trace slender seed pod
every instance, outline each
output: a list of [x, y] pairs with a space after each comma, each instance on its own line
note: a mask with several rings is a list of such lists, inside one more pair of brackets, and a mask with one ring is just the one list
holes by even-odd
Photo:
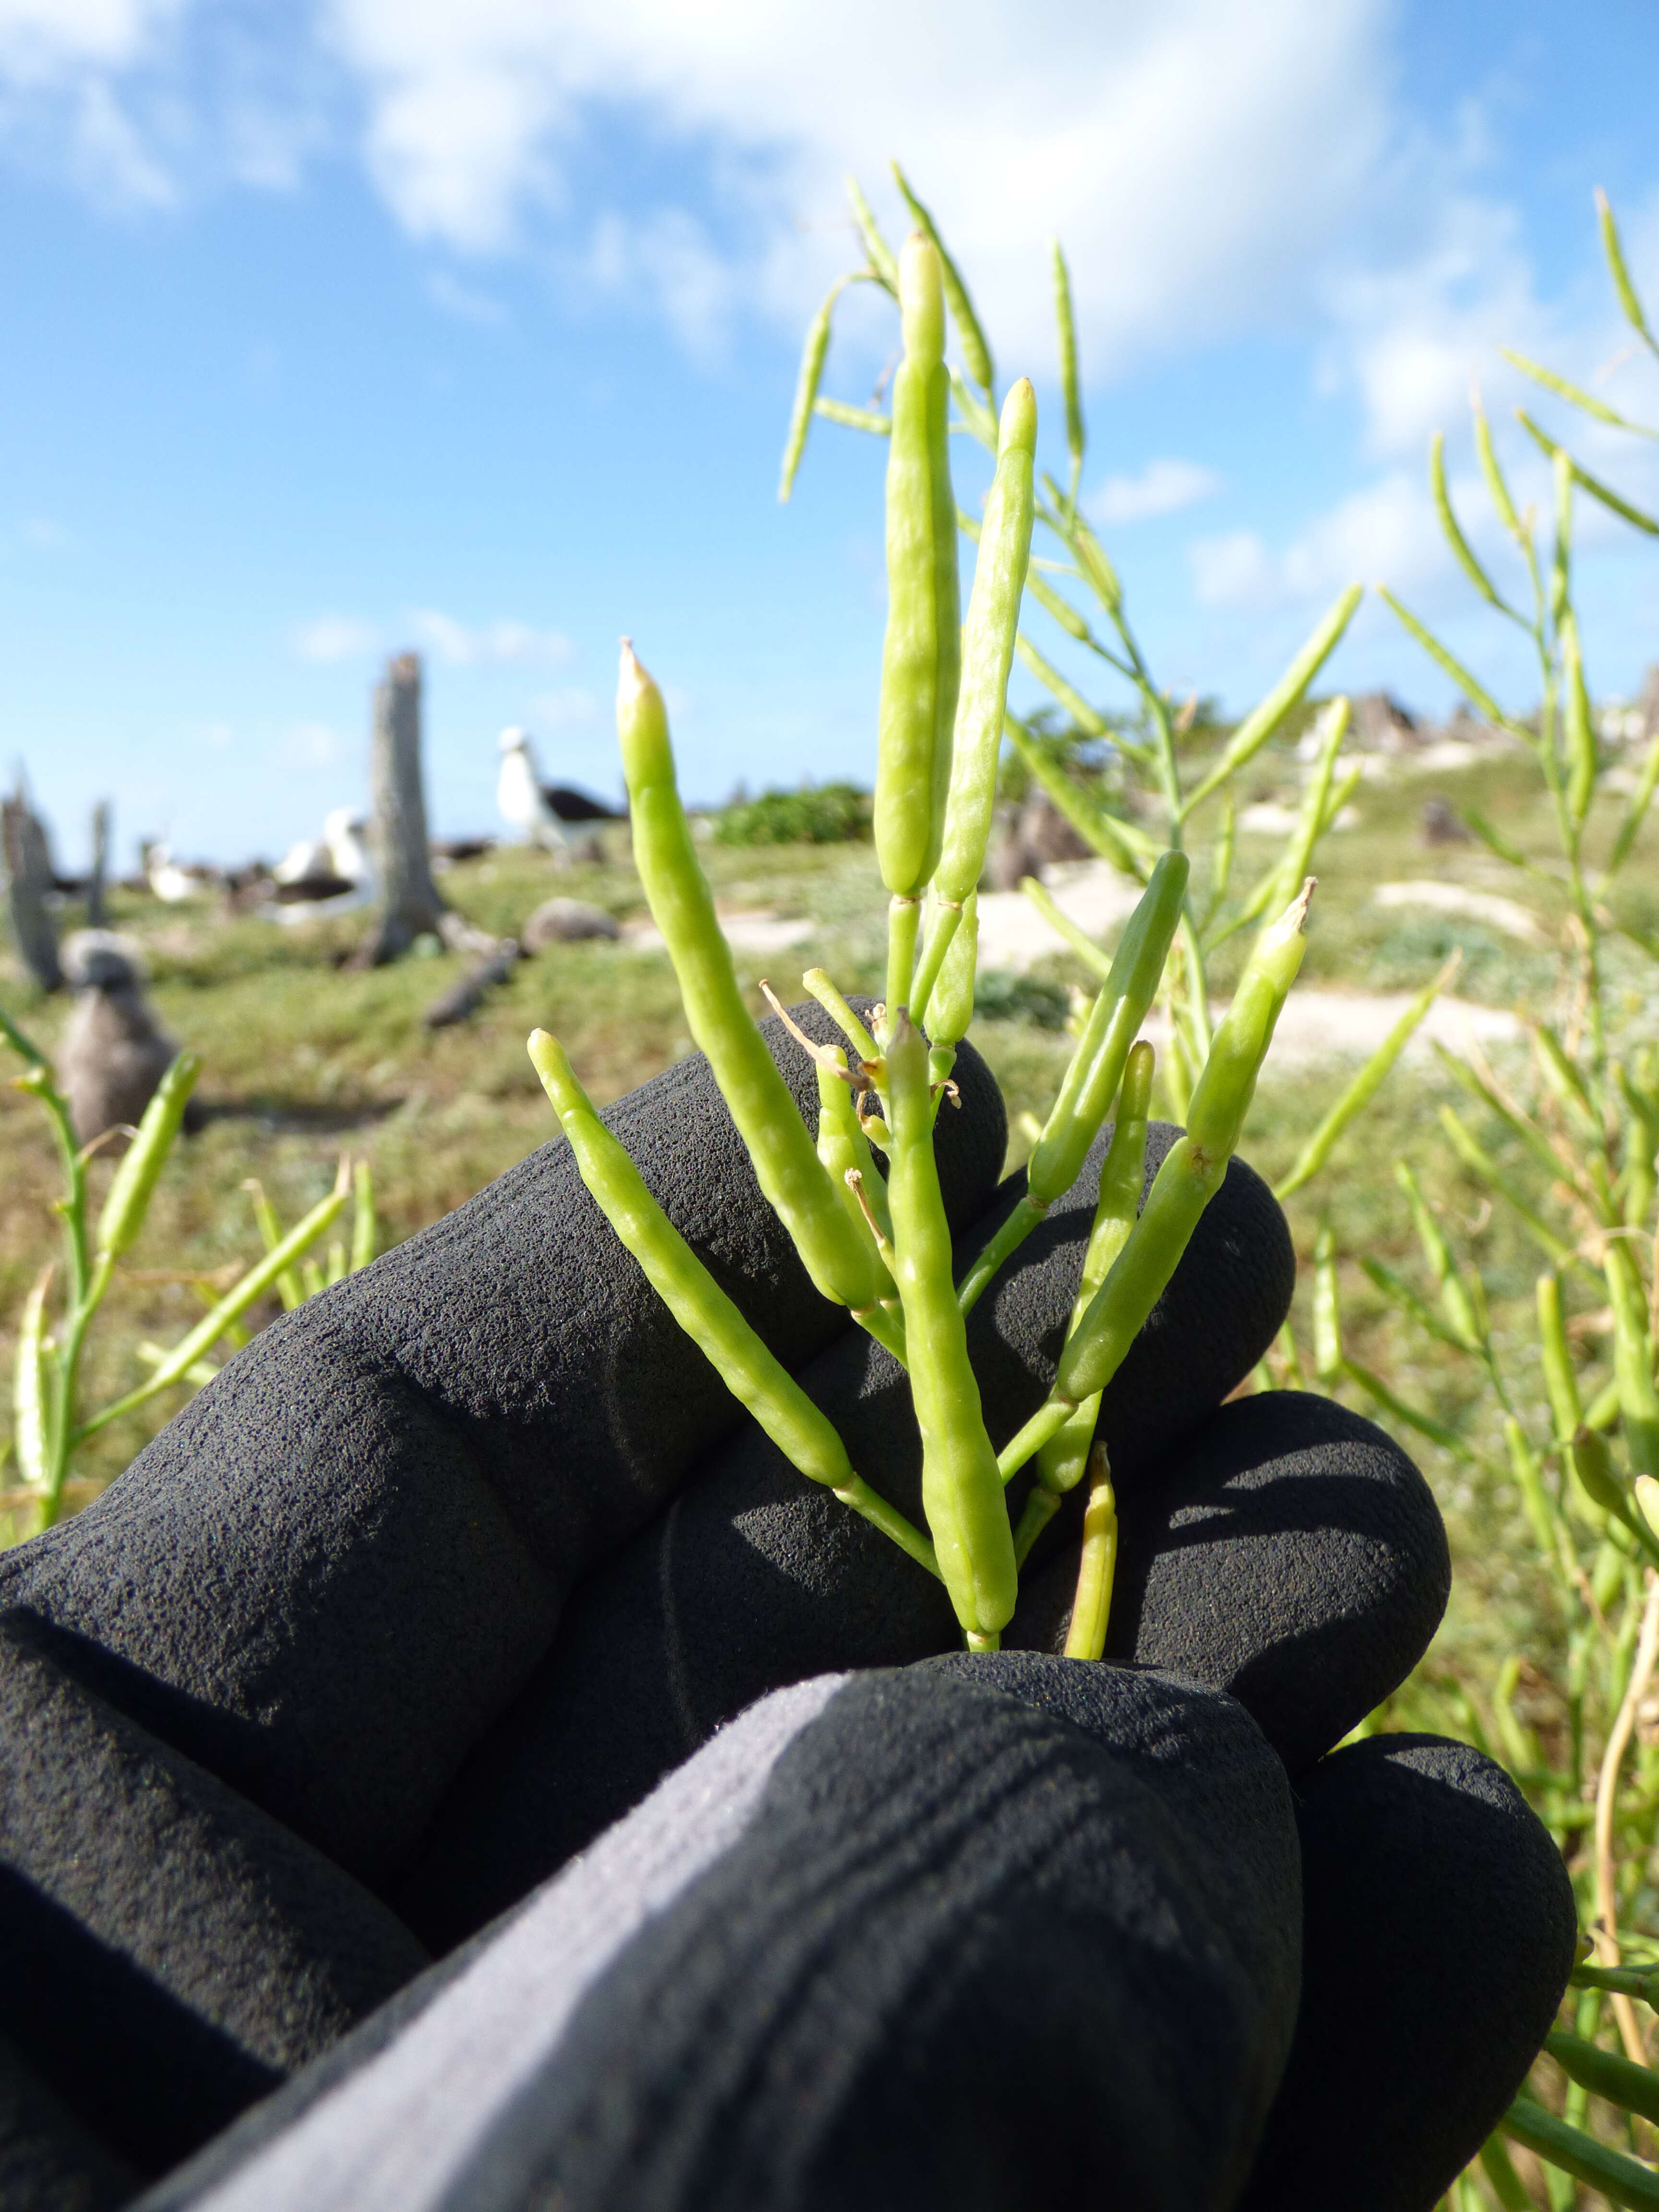
[[1299, 701], [1344, 634], [1364, 593], [1358, 584], [1346, 590], [1329, 609], [1278, 684], [1235, 730], [1218, 763], [1182, 803], [1182, 819], [1185, 819], [1216, 787], [1248, 763], [1273, 734]]
[[898, 270], [896, 263], [856, 178], [849, 175], [846, 180], [850, 206], [871, 269], [884, 288], [896, 297], [899, 285]]
[[884, 883], [895, 896], [915, 897], [933, 873], [939, 854], [960, 668], [960, 627], [954, 499], [950, 488], [947, 418], [949, 380], [943, 360], [944, 315], [939, 258], [931, 242], [918, 232], [905, 241], [899, 264], [905, 353], [894, 378], [886, 498], [886, 547], [889, 602], [879, 708], [874, 836]]
[[1598, 187], [1595, 194], [1604, 252], [1618, 297], [1627, 320], [1652, 348], [1656, 343], [1647, 323], [1643, 307], [1629, 274], [1613, 214], [1605, 191]]
[[1430, 466], [1431, 489], [1443, 534], [1456, 560], [1474, 587], [1492, 605], [1506, 612], [1510, 611], [1484, 569], [1469, 544], [1453, 509], [1445, 471], [1443, 432], [1436, 431], [1431, 441]]
[[[876, 1170], [849, 1086], [834, 1069], [820, 1062], [817, 1068], [820, 1108], [817, 1154], [860, 1237], [873, 1235], [891, 1243], [891, 1230], [884, 1182]], [[863, 1206], [848, 1179], [850, 1175], [860, 1177], [866, 1196]], [[891, 1284], [884, 1287], [890, 1296]]]
[[99, 1257], [117, 1258], [129, 1250], [140, 1234], [151, 1198], [181, 1126], [184, 1112], [203, 1066], [200, 1055], [188, 1052], [179, 1054], [169, 1066], [145, 1109], [138, 1130], [112, 1180], [99, 1223], [96, 1241]]
[[1602, 1265], [1613, 1316], [1614, 1377], [1618, 1390], [1621, 1428], [1633, 1472], [1659, 1477], [1659, 1392], [1656, 1391], [1653, 1372], [1653, 1347], [1649, 1337], [1647, 1298], [1641, 1274], [1627, 1240], [1613, 1238], [1607, 1243]]
[[1557, 1448], [1565, 1453], [1583, 1419], [1582, 1404], [1565, 1329], [1559, 1277], [1551, 1270], [1539, 1275], [1534, 1292], [1542, 1373], [1554, 1428]]
[[248, 1310], [319, 1241], [343, 1210], [350, 1188], [348, 1161], [343, 1155], [334, 1187], [258, 1264], [246, 1273], [182, 1340], [169, 1352], [140, 1387], [105, 1408], [83, 1425], [76, 1440], [78, 1443], [183, 1377]]
[[1104, 1444], [1096, 1443], [1090, 1456], [1090, 1487], [1085, 1510], [1079, 1576], [1065, 1649], [1065, 1656], [1097, 1662], [1103, 1656], [1118, 1547], [1118, 1525], [1109, 1462]]
[[1227, 1014], [1218, 1029], [1188, 1111], [1187, 1134], [1203, 1150], [1228, 1157], [1236, 1146], [1276, 1021], [1305, 950], [1304, 927], [1316, 879], [1309, 878], [1287, 911], [1263, 932], [1239, 981]]
[[1608, 1445], [1600, 1434], [1581, 1423], [1571, 1437], [1570, 1449], [1574, 1471], [1589, 1499], [1604, 1512], [1622, 1516], [1627, 1509], [1624, 1486], [1619, 1479]]
[[635, 856], [651, 911], [673, 962], [691, 1035], [706, 1056], [752, 1161], [763, 1193], [782, 1220], [815, 1284], [826, 1297], [857, 1310], [881, 1295], [884, 1279], [827, 1176], [787, 1088], [743, 1001], [728, 945], [721, 933], [677, 790], [665, 711], [657, 686], [624, 642], [617, 699], [618, 729], [631, 812]]
[[1019, 657], [1058, 701], [1079, 729], [1091, 737], [1110, 737], [1113, 733], [1109, 724], [1022, 633], [1016, 642]]
[[1035, 393], [1028, 380], [1021, 379], [1009, 391], [1000, 417], [998, 466], [986, 510], [968, 616], [941, 853], [934, 875], [934, 891], [941, 901], [960, 903], [975, 889], [983, 869], [994, 805], [1009, 680], [1030, 554], [1034, 506], [1033, 485], [1037, 417]]
[[[1112, 1139], [1102, 1170], [1098, 1203], [1067, 1332], [1075, 1330], [1123, 1246], [1137, 1217], [1143, 1185], [1154, 1059], [1153, 1048], [1143, 1039], [1133, 1047], [1126, 1066]], [[1046, 1491], [1062, 1494], [1075, 1486], [1087, 1469], [1101, 1397], [1094, 1393], [1080, 1402], [1075, 1413], [1037, 1455], [1038, 1482]]]
[[1121, 586], [1115, 568], [1091, 528], [1081, 517], [1073, 516], [1069, 542], [1083, 574], [1109, 613], [1115, 615], [1122, 605]]
[[1074, 484], [1081, 471], [1085, 456], [1085, 435], [1081, 400], [1074, 317], [1068, 269], [1059, 240], [1052, 241], [1052, 266], [1062, 392], [1065, 408], [1067, 446]]
[[1070, 1188], [1116, 1094], [1131, 1048], [1152, 1003], [1181, 914], [1190, 864], [1182, 852], [1169, 852], [1159, 861], [1146, 890], [1125, 926], [1108, 980], [1096, 1000], [1051, 1115], [1028, 1166], [1028, 1187], [1033, 1198], [1045, 1207]]
[[832, 313], [836, 301], [850, 279], [843, 277], [835, 283], [807, 329], [781, 467], [778, 497], [781, 503], [787, 503], [805, 449], [830, 337]]
[[963, 902], [959, 923], [947, 946], [927, 1006], [929, 1035], [937, 1046], [953, 1046], [963, 1038], [972, 1022], [976, 969], [978, 924], [976, 889]]
[[1062, 1355], [1056, 1376], [1055, 1397], [1075, 1403], [1109, 1382], [1170, 1278], [1205, 1207], [1219, 1188], [1279, 1015], [1306, 947], [1302, 927], [1312, 888], [1311, 881], [1282, 917], [1261, 933], [1219, 1028], [1192, 1102], [1187, 1133], [1169, 1152], [1124, 1248]]
[[[246, 1178], [241, 1187], [249, 1193], [256, 1224], [267, 1253], [275, 1251], [283, 1240], [283, 1234], [276, 1212], [258, 1178]], [[276, 1278], [274, 1285], [284, 1310], [294, 1310], [303, 1303], [306, 1296], [296, 1272], [287, 1269]]]
[[896, 161], [891, 164], [892, 174], [916, 224], [939, 253], [944, 293], [962, 343], [964, 362], [975, 383], [988, 394], [994, 388], [994, 371], [990, 350], [963, 279], [942, 240], [930, 212], [915, 196]]
[[1125, 928], [1107, 981], [1094, 1003], [1063, 1078], [1060, 1092], [1027, 1166], [1027, 1192], [988, 1240], [958, 1287], [957, 1300], [965, 1316], [1054, 1200], [1071, 1188], [1111, 1105], [1140, 1025], [1150, 1009], [1180, 915], [1189, 865], [1183, 853], [1164, 854]]
[[1659, 1478], [1640, 1474], [1634, 1479], [1633, 1488], [1638, 1506], [1650, 1534], [1659, 1540]]
[[1568, 807], [1574, 823], [1582, 824], [1595, 796], [1597, 768], [1596, 744], [1589, 699], [1586, 685], [1577, 619], [1569, 609], [1561, 623], [1564, 671]]
[[1551, 450], [1556, 526], [1549, 588], [1550, 618], [1559, 626], [1568, 611], [1571, 548], [1573, 468], [1570, 456], [1559, 446]]
[[1529, 535], [1523, 528], [1497, 458], [1478, 385], [1472, 388], [1471, 403], [1477, 454], [1490, 498], [1504, 527], [1523, 551], [1529, 544]]
[[378, 1224], [374, 1203], [371, 1170], [367, 1160], [358, 1160], [353, 1170], [354, 1213], [350, 1272], [356, 1272], [372, 1263], [378, 1252]]
[[1343, 1364], [1340, 1297], [1335, 1263], [1334, 1239], [1328, 1223], [1322, 1223], [1316, 1239], [1314, 1291], [1312, 1307], [1315, 1370], [1319, 1382], [1331, 1386], [1340, 1378]]
[[564, 1129], [586, 1188], [683, 1329], [699, 1346], [730, 1389], [798, 1471], [828, 1488], [898, 1540], [918, 1562], [937, 1573], [931, 1547], [914, 1527], [869, 1491], [854, 1473], [835, 1426], [777, 1360], [682, 1237], [647, 1189], [635, 1164], [592, 1108], [556, 1038], [538, 1028], [528, 1041], [529, 1055]]
[[1544, 1486], [1539, 1461], [1518, 1421], [1511, 1415], [1505, 1417], [1504, 1426], [1511, 1470], [1520, 1492], [1540, 1560], [1559, 1573], [1559, 1568], [1551, 1504]]
[[915, 1415], [923, 1445], [922, 1502], [944, 1580], [961, 1625], [975, 1640], [994, 1639], [1012, 1613], [1018, 1583], [1012, 1536], [998, 1466], [984, 1427], [978, 1383], [968, 1355], [965, 1327], [951, 1281], [951, 1238], [940, 1191], [933, 1142], [933, 1104], [929, 1082], [927, 1047], [921, 1034], [902, 1012], [893, 1024], [887, 1052], [892, 1150], [889, 1190]]
[[25, 1301], [20, 1325], [15, 1369], [13, 1442], [19, 1473], [24, 1483], [38, 1486], [46, 1483], [52, 1462], [48, 1355], [46, 1340], [47, 1294], [54, 1269], [49, 1263], [37, 1277]]

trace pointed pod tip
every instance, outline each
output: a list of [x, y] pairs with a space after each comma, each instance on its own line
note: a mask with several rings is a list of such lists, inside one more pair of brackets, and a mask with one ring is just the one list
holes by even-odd
[[1002, 408], [999, 428], [999, 455], [1018, 449], [1030, 455], [1035, 453], [1037, 429], [1037, 410], [1035, 390], [1029, 378], [1021, 378], [1011, 387]]

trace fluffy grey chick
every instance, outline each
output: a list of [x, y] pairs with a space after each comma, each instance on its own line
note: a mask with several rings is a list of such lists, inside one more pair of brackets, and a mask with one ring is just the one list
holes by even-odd
[[[62, 960], [65, 977], [78, 997], [59, 1048], [57, 1071], [77, 1137], [83, 1145], [122, 1124], [137, 1124], [179, 1047], [157, 1022], [143, 997], [138, 955], [131, 942], [109, 931], [87, 929], [72, 933], [63, 947]], [[185, 1109], [184, 1126], [187, 1133], [200, 1127], [204, 1116], [194, 1097]]]

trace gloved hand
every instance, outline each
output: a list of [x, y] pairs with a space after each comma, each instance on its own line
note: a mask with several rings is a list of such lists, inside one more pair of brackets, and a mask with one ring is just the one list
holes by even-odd
[[[562, 1146], [545, 1148], [449, 1218], [265, 1331], [81, 1516], [1, 1560], [0, 2203], [104, 2205], [185, 2159], [259, 2096], [294, 2080], [149, 2202], [625, 2204], [1036, 2203], [1109, 2174], [1125, 2204], [1426, 2207], [1500, 2114], [1552, 2016], [1572, 1955], [1571, 1897], [1547, 1837], [1498, 1772], [1463, 1748], [1385, 1738], [1322, 1756], [1415, 1663], [1445, 1601], [1445, 1539], [1421, 1477], [1378, 1431], [1326, 1401], [1282, 1393], [1222, 1405], [1278, 1328], [1294, 1272], [1283, 1218], [1238, 1161], [1103, 1407], [1123, 1534], [1109, 1656], [1146, 1672], [1027, 1656], [1059, 1648], [1075, 1565], [1075, 1512], [1050, 1525], [1000, 1656], [967, 1659], [931, 1579], [780, 1461], [665, 1313], [592, 1206]], [[608, 1115], [682, 1232], [843, 1431], [860, 1474], [915, 1516], [921, 1450], [892, 1363], [814, 1294], [768, 1209], [701, 1060], [688, 1060]], [[1051, 1380], [1090, 1218], [1088, 1174], [974, 1313], [975, 1359], [994, 1439], [1012, 1433]], [[939, 1136], [941, 1177], [964, 1261], [1018, 1193], [993, 1188], [1006, 1133], [994, 1084], [969, 1048]], [[502, 1931], [425, 1968], [586, 1850]], [[810, 1070], [773, 1036], [805, 1111]]]

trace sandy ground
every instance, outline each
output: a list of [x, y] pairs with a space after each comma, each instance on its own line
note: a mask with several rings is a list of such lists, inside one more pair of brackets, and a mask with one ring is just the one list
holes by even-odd
[[[1411, 1003], [1411, 992], [1367, 993], [1302, 988], [1291, 994], [1276, 1030], [1272, 1060], [1277, 1068], [1336, 1058], [1364, 1058], [1382, 1042]], [[1060, 947], [1055, 934], [1023, 892], [981, 893], [980, 906], [980, 969], [1020, 972]], [[1102, 860], [1051, 866], [1044, 881], [1056, 903], [1091, 937], [1102, 940], [1131, 912], [1139, 896], [1137, 887]], [[1413, 1057], [1426, 1054], [1434, 1042], [1466, 1057], [1476, 1046], [1486, 1051], [1521, 1036], [1522, 1027], [1513, 1013], [1444, 996], [1434, 1004], [1407, 1049]], [[1431, 880], [1382, 885], [1376, 895], [1383, 905], [1416, 905], [1462, 913], [1536, 943], [1544, 938], [1537, 919], [1510, 900]], [[809, 944], [817, 927], [810, 918], [782, 918], [769, 908], [721, 914], [722, 928], [735, 950], [779, 955]], [[623, 940], [640, 950], [662, 950], [662, 939], [652, 924], [643, 921], [624, 926]], [[1146, 1032], [1157, 1045], [1161, 1037], [1155, 1022]]]

